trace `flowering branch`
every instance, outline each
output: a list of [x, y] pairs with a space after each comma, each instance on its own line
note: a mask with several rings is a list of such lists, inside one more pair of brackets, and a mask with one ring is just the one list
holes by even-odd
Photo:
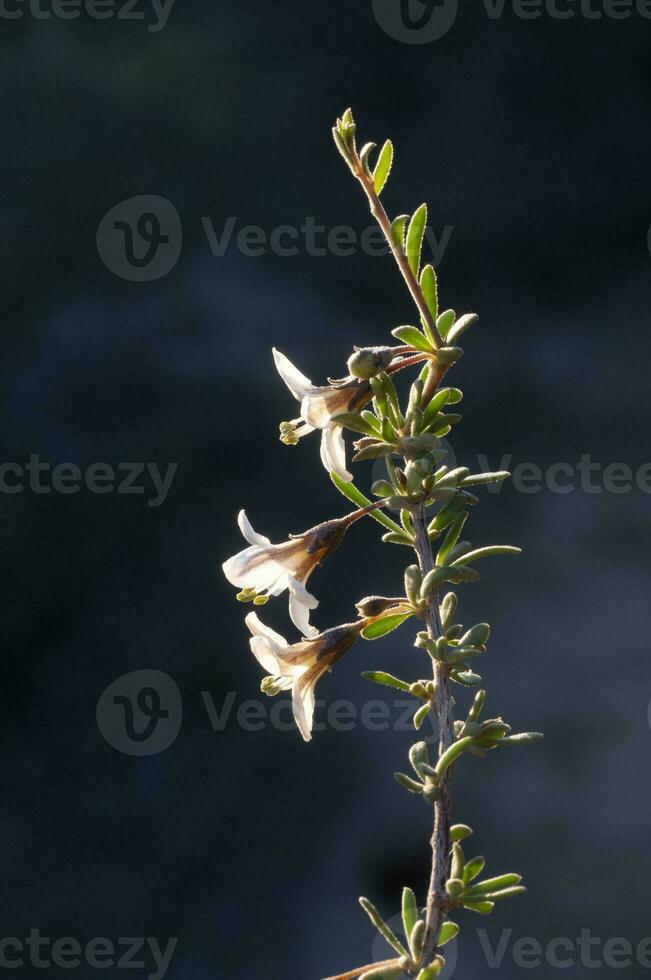
[[[246, 615], [252, 653], [267, 673], [260, 687], [269, 696], [291, 689], [294, 718], [305, 741], [311, 740], [317, 681], [360, 639], [374, 642], [413, 618], [423, 623], [414, 645], [428, 655], [429, 677], [408, 681], [380, 671], [365, 672], [365, 679], [407, 693], [414, 699], [413, 727], [418, 732], [429, 715], [435, 718], [439, 734], [435, 746], [419, 740], [410, 749], [409, 762], [414, 774], [395, 773], [396, 782], [433, 809], [432, 865], [426, 902], [420, 906], [412, 889], [405, 886], [402, 897], [403, 938], [398, 937], [366, 897], [359, 901], [372, 923], [393, 950], [394, 958], [352, 970], [330, 980], [391, 980], [406, 975], [422, 980], [438, 977], [445, 963], [443, 948], [460, 930], [449, 916], [460, 909], [488, 915], [498, 901], [523, 893], [519, 874], [509, 874], [478, 880], [486, 864], [483, 856], [466, 860], [461, 843], [473, 833], [466, 824], [451, 825], [451, 777], [462, 756], [481, 758], [490, 750], [540, 739], [539, 733], [514, 734], [501, 717], [480, 721], [486, 692], [478, 690], [464, 720], [454, 721], [451, 684], [467, 689], [478, 688], [483, 680], [470, 664], [485, 651], [491, 628], [483, 622], [468, 628], [456, 622], [457, 597], [453, 591], [441, 597], [441, 587], [479, 581], [476, 562], [494, 555], [518, 554], [520, 549], [501, 544], [476, 548], [461, 538], [471, 508], [479, 502], [470, 488], [507, 479], [506, 472], [471, 474], [468, 468], [445, 465], [447, 451], [441, 441], [462, 418], [453, 409], [464, 397], [459, 389], [441, 386], [446, 373], [464, 353], [456, 343], [478, 319], [473, 313], [459, 317], [451, 309], [439, 313], [437, 276], [431, 264], [421, 268], [421, 252], [427, 221], [427, 207], [391, 220], [380, 200], [393, 163], [393, 145], [387, 140], [371, 170], [372, 142], [357, 151], [355, 122], [349, 109], [332, 130], [336, 145], [362, 187], [418, 311], [420, 326], [402, 325], [391, 330], [400, 345], [354, 349], [347, 363], [347, 375], [321, 386], [314, 385], [281, 352], [274, 350], [276, 368], [300, 407], [299, 417], [280, 426], [281, 440], [289, 446], [318, 429], [321, 433], [321, 460], [337, 489], [356, 507], [350, 514], [324, 522], [277, 545], [253, 530], [243, 510], [238, 523], [249, 546], [223, 564], [225, 576], [240, 589], [238, 600], [258, 606], [288, 590], [290, 618], [302, 635], [292, 644], [261, 622], [255, 611]], [[412, 548], [417, 562], [404, 570], [404, 596], [368, 596], [355, 603], [359, 619], [319, 632], [309, 621], [319, 602], [305, 587], [310, 574], [338, 548], [351, 525], [368, 516], [384, 527], [383, 542]], [[345, 432], [355, 432], [353, 463], [383, 459], [387, 474], [372, 485], [373, 501], [358, 489], [348, 468]], [[404, 408], [392, 378], [410, 368], [419, 370]]]

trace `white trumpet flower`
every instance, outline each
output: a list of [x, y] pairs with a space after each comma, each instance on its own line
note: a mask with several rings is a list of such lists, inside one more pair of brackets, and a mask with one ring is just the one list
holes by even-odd
[[279, 634], [261, 622], [256, 613], [252, 612], [247, 615], [245, 622], [252, 635], [250, 642], [252, 652], [269, 676], [264, 679], [261, 686], [264, 693], [274, 695], [284, 690], [291, 690], [293, 715], [304, 741], [311, 741], [315, 703], [315, 687], [317, 682], [345, 653], [355, 642], [368, 620], [333, 628], [323, 633], [291, 645]]
[[241, 597], [246, 600], [276, 596], [288, 589], [289, 595], [289, 611], [292, 621], [305, 637], [315, 636], [317, 632], [309, 623], [309, 612], [318, 606], [318, 601], [306, 588], [307, 580], [312, 572], [340, 543], [350, 523], [350, 519], [337, 519], [325, 522], [280, 544], [273, 545], [268, 538], [256, 532], [242, 509], [238, 516], [238, 524], [245, 539], [250, 546], [226, 561], [222, 566], [224, 574], [229, 582], [242, 590]]
[[342, 427], [333, 421], [333, 417], [360, 407], [369, 398], [370, 386], [368, 381], [350, 378], [336, 384], [320, 387], [316, 386], [295, 367], [286, 356], [274, 348], [273, 352], [276, 368], [292, 394], [301, 404], [300, 418], [281, 424], [281, 440], [288, 444], [295, 444], [301, 438], [316, 429], [322, 430], [321, 445], [321, 459], [326, 471], [336, 473], [349, 483], [353, 477], [346, 468], [346, 453]]

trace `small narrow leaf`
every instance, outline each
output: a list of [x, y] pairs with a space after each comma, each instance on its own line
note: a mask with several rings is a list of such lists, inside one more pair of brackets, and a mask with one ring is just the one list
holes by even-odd
[[390, 173], [393, 161], [393, 146], [391, 141], [387, 140], [380, 151], [378, 159], [373, 175], [375, 193], [380, 196]]
[[394, 779], [404, 788], [416, 795], [422, 795], [424, 786], [405, 774], [397, 772], [399, 773], [394, 773]]
[[369, 641], [378, 639], [386, 635], [396, 629], [409, 618], [412, 614], [404, 614], [389, 616], [383, 618], [367, 626], [361, 633], [361, 637]]
[[502, 545], [494, 545], [472, 550], [454, 561], [452, 565], [457, 566], [465, 565], [485, 557], [497, 555], [518, 555], [522, 553], [522, 549], [517, 547]]
[[371, 152], [376, 147], [375, 143], [370, 142], [365, 144], [359, 154], [360, 161], [363, 171], [369, 175], [370, 175], [369, 158]]
[[445, 341], [456, 320], [456, 314], [454, 310], [448, 310], [442, 313], [441, 313], [437, 320], [436, 326], [440, 336]]
[[431, 704], [428, 702], [419, 708], [414, 715], [413, 721], [415, 729], [419, 731], [425, 719], [430, 712], [431, 708]]
[[412, 326], [401, 326], [391, 331], [392, 335], [406, 344], [418, 350], [429, 353], [433, 352], [432, 344], [428, 340], [418, 329]]
[[437, 585], [442, 583], [447, 580], [449, 572], [448, 567], [437, 567], [431, 571], [424, 577], [421, 589], [421, 598], [426, 600]]
[[379, 430], [373, 426], [365, 419], [362, 416], [355, 413], [342, 413], [333, 417], [332, 421], [353, 431], [369, 436], [375, 436], [379, 435]]
[[478, 856], [466, 863], [461, 877], [464, 882], [468, 883], [474, 880], [482, 871], [486, 862], [484, 857]]
[[395, 532], [391, 532], [382, 536], [382, 542], [411, 547], [413, 546], [413, 539], [409, 538], [405, 533], [401, 532], [397, 533]]
[[415, 895], [411, 888], [405, 887], [402, 894], [402, 919], [406, 937], [410, 936], [418, 918], [418, 910]]
[[406, 248], [406, 252], [410, 267], [414, 275], [417, 277], [419, 272], [422, 246], [427, 220], [427, 204], [422, 204], [416, 211], [411, 219], [407, 233]]
[[461, 904], [465, 908], [483, 915], [489, 915], [493, 910], [495, 904], [491, 901], [485, 901], [479, 902], [467, 901], [463, 900]]
[[410, 216], [405, 214], [397, 217], [392, 221], [391, 228], [391, 232], [393, 241], [400, 251], [404, 253], [405, 230]]
[[491, 879], [487, 879], [474, 885], [467, 890], [468, 897], [484, 893], [499, 891], [519, 884], [522, 879], [521, 875], [514, 873], [509, 873]]
[[437, 775], [441, 778], [452, 763], [469, 747], [473, 740], [472, 737], [466, 737], [455, 742], [441, 755], [436, 766]]
[[407, 956], [408, 954], [404, 947], [380, 915], [378, 911], [372, 903], [364, 897], [360, 897], [359, 902], [363, 909], [369, 917], [374, 926], [399, 955], [403, 956]]
[[439, 947], [444, 945], [456, 937], [460, 931], [460, 927], [456, 924], [452, 922], [445, 922], [441, 928], [438, 939], [438, 945]]
[[446, 561], [452, 550], [456, 546], [468, 516], [467, 513], [461, 513], [450, 527], [442, 545], [438, 552], [436, 560], [437, 567], [445, 565]]
[[450, 838], [452, 842], [457, 842], [469, 838], [473, 833], [472, 829], [467, 825], [459, 824], [451, 826], [450, 833]]
[[410, 685], [407, 683], [385, 672], [378, 671], [363, 672], [361, 676], [368, 681], [399, 690], [406, 693], [410, 692]]
[[477, 474], [471, 474], [462, 481], [462, 486], [483, 485], [503, 481], [509, 478], [512, 475], [507, 471], [499, 471], [497, 472], [489, 472]]
[[469, 314], [461, 317], [448, 332], [446, 338], [447, 342], [450, 346], [454, 346], [459, 338], [473, 325], [478, 321], [479, 317], [474, 314]]
[[[428, 309], [435, 324], [438, 317], [438, 286], [436, 272], [432, 265], [426, 265], [421, 273], [420, 283], [424, 298]], [[425, 329], [431, 342], [435, 344], [435, 337], [429, 336], [430, 332], [429, 327], [425, 324]]]

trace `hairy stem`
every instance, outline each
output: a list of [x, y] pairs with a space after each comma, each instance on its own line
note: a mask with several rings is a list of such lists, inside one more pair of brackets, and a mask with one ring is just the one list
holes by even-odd
[[[422, 965], [426, 966], [432, 962], [437, 952], [439, 933], [444, 920], [446, 900], [445, 884], [449, 873], [450, 835], [450, 769], [441, 782], [441, 795], [434, 805], [434, 826], [431, 840], [432, 854], [431, 874], [427, 900], [426, 923]], [[453, 701], [450, 694], [446, 666], [437, 662], [433, 667], [436, 686], [434, 707], [439, 733], [438, 753], [440, 757], [454, 741]], [[427, 530], [427, 520], [423, 506], [414, 517], [415, 547], [420, 568], [424, 575], [434, 567], [434, 560]], [[428, 601], [426, 611], [426, 624], [429, 637], [436, 640], [442, 633], [437, 590], [433, 590]]]
[[371, 213], [378, 223], [383, 233], [413, 299], [421, 316], [428, 326], [434, 338], [436, 338], [436, 325], [427, 305], [420, 285], [412, 270], [404, 250], [394, 241], [391, 229], [391, 222], [380, 200], [375, 191], [373, 179], [364, 172], [358, 158], [357, 162], [356, 174], [365, 192], [369, 202]]

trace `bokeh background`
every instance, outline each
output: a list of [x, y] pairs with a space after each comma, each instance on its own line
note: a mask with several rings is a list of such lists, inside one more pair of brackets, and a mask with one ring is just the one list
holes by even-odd
[[[426, 889], [429, 813], [391, 780], [414, 736], [408, 731], [322, 730], [307, 747], [294, 730], [246, 730], [236, 715], [243, 702], [259, 698], [260, 670], [248, 651], [242, 609], [221, 576], [220, 561], [242, 547], [234, 516], [245, 505], [255, 526], [275, 541], [346, 509], [319, 464], [315, 438], [292, 450], [277, 442], [277, 422], [295, 415], [295, 405], [273, 369], [270, 348], [276, 344], [316, 381], [340, 374], [353, 344], [382, 344], [393, 326], [414, 320], [410, 302], [389, 259], [368, 255], [292, 255], [243, 256], [234, 241], [216, 257], [205, 234], [208, 221], [220, 236], [228, 218], [272, 232], [279, 225], [370, 226], [366, 203], [330, 141], [333, 118], [353, 104], [363, 139], [394, 138], [398, 157], [384, 200], [394, 215], [428, 200], [435, 234], [452, 229], [439, 269], [443, 305], [481, 312], [453, 381], [465, 389], [464, 422], [453, 440], [459, 464], [512, 454], [511, 466], [621, 462], [636, 471], [649, 461], [649, 19], [590, 17], [521, 19], [509, 4], [493, 19], [482, 4], [464, 4], [448, 33], [429, 44], [390, 37], [370, 1], [205, 3], [178, 0], [161, 31], [147, 6], [144, 20], [39, 19], [27, 9], [0, 29], [5, 189], [1, 204], [3, 281], [2, 461], [24, 466], [33, 453], [49, 464], [178, 463], [171, 490], [160, 507], [147, 506], [153, 492], [130, 494], [1, 492], [1, 555], [5, 573], [2, 675], [1, 936], [98, 937], [179, 937], [168, 975], [173, 980], [315, 980], [385, 955], [355, 900], [364, 893], [392, 917], [403, 883]], [[550, 978], [564, 972], [550, 962], [525, 970], [512, 959], [516, 939], [600, 936], [588, 967], [575, 946], [572, 977], [645, 976], [649, 961], [620, 969], [603, 964], [603, 943], [616, 936], [635, 944], [647, 936], [650, 804], [648, 492], [587, 492], [570, 476], [568, 492], [486, 494], [474, 517], [474, 540], [521, 543], [524, 557], [486, 564], [483, 583], [464, 589], [460, 610], [466, 623], [490, 619], [494, 635], [483, 668], [491, 712], [547, 735], [543, 744], [470, 762], [457, 770], [454, 816], [476, 828], [472, 851], [486, 854], [491, 871], [522, 871], [531, 893], [485, 919], [464, 915], [455, 975]], [[107, 685], [135, 670], [165, 671], [181, 691], [184, 721], [175, 742], [157, 755], [134, 757], [115, 750], [97, 728], [96, 705]], [[138, 283], [106, 265], [95, 240], [102, 217], [121, 202], [139, 195], [160, 195], [176, 207], [183, 229], [182, 251], [166, 276]], [[322, 601], [314, 621], [323, 628], [346, 620], [359, 595], [400, 589], [403, 553], [381, 545], [372, 524], [356, 529], [312, 582]], [[377, 667], [417, 677], [420, 666], [407, 631], [354, 649], [317, 692], [327, 703], [392, 697], [363, 683], [360, 671]], [[477, 929], [486, 929], [493, 948], [512, 929], [500, 969], [488, 965]], [[289, 636], [285, 603], [278, 599], [263, 615]], [[43, 972], [28, 964], [9, 973], [33, 979]], [[215, 731], [205, 706], [209, 699], [222, 720]], [[64, 975], [102, 976], [87, 964]], [[372, 475], [369, 463], [357, 475], [365, 490]]]

